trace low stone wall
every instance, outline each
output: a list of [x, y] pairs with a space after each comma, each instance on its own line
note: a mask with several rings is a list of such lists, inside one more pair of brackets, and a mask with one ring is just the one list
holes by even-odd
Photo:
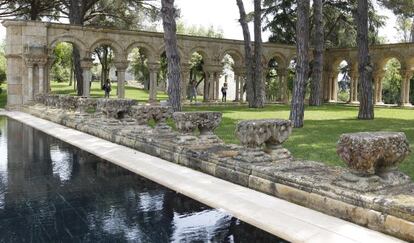
[[[173, 131], [164, 121], [173, 114], [168, 107], [131, 105], [128, 109], [128, 115], [118, 119], [97, 113], [92, 114], [72, 109], [63, 109], [37, 104], [23, 109], [25, 112], [96, 136], [209, 174], [322, 212], [337, 217], [410, 241], [414, 241], [414, 185], [409, 177], [392, 168], [399, 164], [409, 151], [408, 147], [402, 148], [406, 141], [404, 134], [388, 134], [382, 133], [369, 136], [365, 134], [355, 135], [344, 135], [338, 144], [338, 153], [350, 164], [350, 169], [328, 166], [318, 162], [294, 159], [282, 145], [291, 132], [290, 121], [272, 120], [242, 121], [237, 125], [236, 134], [242, 145], [224, 144], [213, 132], [221, 120], [221, 114], [212, 112], [174, 113], [173, 117], [178, 131]], [[368, 147], [388, 143], [393, 144], [379, 152], [368, 155], [364, 152], [359, 153], [358, 141]], [[149, 119], [154, 119], [156, 124], [154, 128], [148, 126]], [[391, 152], [399, 155], [391, 156]]]

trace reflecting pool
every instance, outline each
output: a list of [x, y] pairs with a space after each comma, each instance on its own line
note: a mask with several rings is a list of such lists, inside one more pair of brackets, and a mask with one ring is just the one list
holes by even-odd
[[0, 242], [286, 242], [270, 234], [243, 222], [220, 210], [211, 208], [110, 163], [89, 154], [14, 120], [0, 117]]

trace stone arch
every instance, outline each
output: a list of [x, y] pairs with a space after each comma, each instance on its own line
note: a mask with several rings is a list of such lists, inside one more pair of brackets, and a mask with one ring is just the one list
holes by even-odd
[[63, 35], [55, 37], [50, 43], [49, 46], [49, 50], [52, 51], [53, 51], [58, 44], [64, 42], [70, 43], [76, 47], [81, 53], [81, 56], [84, 56], [87, 49], [86, 44], [81, 40], [73, 36], [69, 35]]
[[371, 59], [371, 61], [375, 60], [377, 64], [380, 69], [384, 69], [385, 67], [385, 66], [389, 60], [394, 58], [398, 60], [401, 65], [402, 69], [405, 65], [405, 60], [404, 56], [400, 53], [395, 51], [389, 51], [381, 52], [383, 51], [378, 51], [376, 52], [375, 52]]
[[[178, 44], [177, 43], [178, 49], [178, 50], [181, 60], [182, 63], [183, 61], [183, 59], [187, 56], [183, 54], [186, 52], [184, 52], [182, 47]], [[156, 57], [160, 57], [165, 51], [165, 46], [164, 44], [157, 50], [156, 55]]]
[[288, 66], [288, 62], [286, 56], [279, 52], [271, 52], [271, 54], [267, 56], [266, 61], [266, 63], [268, 63], [272, 60], [270, 59], [275, 59], [277, 63], [281, 65], [282, 68], [286, 68]]
[[234, 49], [226, 49], [220, 54], [219, 59], [219, 60], [223, 60], [224, 56], [227, 54], [231, 56], [234, 62], [234, 65], [237, 66], [243, 66], [244, 64], [244, 55], [239, 52], [238, 50]]
[[143, 50], [149, 61], [153, 62], [157, 60], [157, 56], [156, 58], [157, 52], [154, 47], [148, 44], [143, 42], [135, 41], [128, 46], [125, 53], [126, 57], [127, 58], [129, 54], [134, 48], [138, 48], [143, 49]]
[[334, 59], [333, 60], [331, 64], [331, 70], [334, 72], [338, 71], [338, 68], [340, 64], [344, 61], [346, 61], [348, 65], [352, 65], [352, 63], [349, 57], [337, 57]]
[[115, 59], [124, 58], [125, 56], [123, 50], [123, 49], [117, 42], [113, 40], [108, 38], [103, 38], [105, 39], [100, 39], [94, 42], [90, 47], [88, 51], [90, 52], [88, 53], [93, 53], [95, 49], [101, 45], [107, 45], [111, 47], [114, 52], [115, 56]]
[[[193, 48], [189, 51], [188, 55], [189, 53], [190, 57], [194, 52], [196, 52], [200, 54], [203, 58], [205, 60], [209, 60], [207, 59], [212, 58], [211, 56], [207, 54], [208, 52], [208, 48], [200, 46], [197, 46]], [[189, 56], [188, 58], [190, 58]]]

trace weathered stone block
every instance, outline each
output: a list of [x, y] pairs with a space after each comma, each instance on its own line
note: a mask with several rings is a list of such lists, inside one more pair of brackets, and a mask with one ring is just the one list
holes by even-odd
[[337, 152], [341, 159], [345, 161], [348, 166], [355, 174], [364, 176], [378, 174], [382, 174], [396, 169], [396, 168], [405, 158], [410, 152], [408, 141], [404, 133], [398, 132], [361, 132], [363, 133], [343, 134], [340, 138], [337, 145]]

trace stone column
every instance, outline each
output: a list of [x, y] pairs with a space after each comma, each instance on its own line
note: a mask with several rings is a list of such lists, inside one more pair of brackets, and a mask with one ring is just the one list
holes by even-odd
[[187, 99], [187, 90], [189, 82], [190, 74], [190, 68], [191, 68], [190, 64], [186, 63], [182, 63], [181, 66], [181, 100], [183, 101]]
[[375, 71], [373, 75], [375, 91], [374, 94], [374, 104], [378, 105], [382, 105], [384, 104], [382, 100], [382, 81], [384, 73], [384, 72], [379, 71]]
[[38, 89], [38, 93], [41, 94], [45, 93], [44, 92], [45, 87], [44, 72], [44, 65], [45, 64], [41, 63], [38, 65], [39, 69], [39, 81], [38, 85], [39, 85]]
[[118, 61], [113, 64], [115, 65], [117, 72], [117, 89], [118, 98], [125, 98], [125, 77], [126, 69], [127, 69], [129, 65], [128, 61], [124, 60], [126, 61]]
[[216, 88], [217, 84], [216, 80], [217, 76], [217, 72], [221, 71], [221, 66], [215, 65], [204, 65], [203, 68], [206, 74], [206, 79], [205, 81], [208, 86], [208, 101], [212, 101], [216, 98], [215, 93], [217, 93], [217, 89]]
[[160, 69], [160, 64], [156, 62], [152, 62], [154, 63], [148, 63], [148, 67], [150, 75], [149, 95], [149, 103], [153, 103], [157, 101], [157, 83], [158, 73]]
[[357, 71], [353, 71], [352, 73], [351, 71], [351, 90], [350, 94], [351, 98], [350, 100], [351, 104], [359, 104], [358, 97], [358, 73]]
[[286, 68], [280, 68], [277, 70], [277, 74], [279, 77], [279, 81], [281, 85], [281, 100], [284, 104], [288, 104], [289, 103], [288, 86], [287, 78], [288, 74], [288, 69]]
[[333, 74], [332, 81], [332, 94], [331, 101], [333, 102], [337, 102], [338, 85], [338, 72], [334, 72]]
[[411, 70], [407, 70], [403, 69], [399, 71], [401, 72], [400, 73], [402, 78], [401, 91], [401, 106], [407, 107], [405, 106], [411, 106], [411, 104], [409, 100], [410, 82], [412, 75], [413, 74]]
[[323, 100], [324, 102], [328, 102], [330, 98], [329, 90], [330, 84], [329, 86], [330, 75], [330, 71], [326, 69], [324, 69], [323, 82], [324, 83], [323, 88]]
[[337, 72], [331, 72], [329, 76], [328, 84], [329, 86], [329, 103], [335, 103], [337, 100]]
[[219, 72], [215, 72], [214, 75], [214, 85], [215, 91], [214, 100], [219, 100], [220, 94], [220, 85], [219, 80], [220, 82], [220, 76]]
[[235, 91], [235, 101], [239, 101], [240, 91], [240, 84], [239, 75], [236, 73], [234, 73], [234, 77], [236, 86]]
[[27, 90], [28, 94], [28, 101], [32, 101], [34, 98], [34, 83], [33, 76], [34, 64], [30, 62], [26, 64], [27, 66], [28, 88]]
[[[52, 71], [51, 73], [52, 68], [55, 58], [56, 57], [53, 57], [49, 56], [47, 64], [47, 73], [46, 78], [47, 78], [45, 86], [46, 93], [49, 93], [51, 91], [51, 87], [50, 87], [52, 80]], [[77, 78], [73, 77], [74, 80], [77, 80], [75, 79]]]
[[91, 96], [90, 95], [90, 85], [92, 76], [91, 71], [91, 69], [93, 65], [93, 60], [89, 58], [86, 58], [81, 61], [81, 65], [83, 76], [83, 92], [82, 96], [87, 97]]

